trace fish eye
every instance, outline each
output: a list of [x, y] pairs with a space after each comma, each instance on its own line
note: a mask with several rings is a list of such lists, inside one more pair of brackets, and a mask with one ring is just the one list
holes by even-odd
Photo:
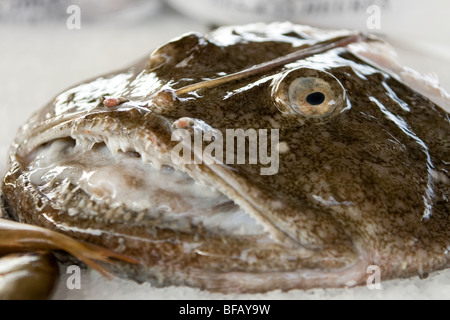
[[345, 104], [346, 98], [345, 90], [337, 79], [332, 75], [327, 72], [305, 68], [301, 68], [286, 73], [276, 80], [273, 89], [273, 94], [278, 108], [283, 112], [295, 115], [300, 115], [307, 118], [318, 119], [327, 118], [340, 112]]
[[336, 106], [336, 102], [333, 91], [328, 83], [321, 79], [309, 77], [297, 78], [290, 84], [288, 91], [288, 97], [290, 105], [293, 111], [308, 117], [313, 117], [313, 118], [326, 116], [333, 112]]

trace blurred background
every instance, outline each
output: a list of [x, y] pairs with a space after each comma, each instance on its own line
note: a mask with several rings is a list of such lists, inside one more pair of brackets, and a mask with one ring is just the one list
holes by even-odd
[[[223, 0], [14, 0], [0, 0], [0, 174], [5, 173], [7, 162], [7, 151], [19, 128], [33, 113], [60, 92], [78, 82], [128, 66], [151, 53], [155, 48], [177, 36], [191, 31], [206, 32], [221, 25], [290, 20], [294, 22], [324, 28], [351, 28], [376, 33], [384, 37], [396, 48], [403, 63], [423, 73], [437, 74], [443, 87], [450, 91], [450, 20], [448, 16], [450, 1], [446, 0]], [[71, 296], [62, 288], [59, 293], [60, 297]], [[102, 281], [95, 277], [97, 284]]]

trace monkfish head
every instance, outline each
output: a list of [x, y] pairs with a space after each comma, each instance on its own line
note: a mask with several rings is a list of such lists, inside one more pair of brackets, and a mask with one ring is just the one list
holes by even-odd
[[184, 35], [155, 50], [148, 59], [129, 69], [84, 83], [66, 91], [33, 117], [21, 130], [11, 150], [11, 168], [3, 183], [4, 206], [9, 215], [18, 221], [40, 225], [113, 250], [142, 261], [142, 266], [118, 264], [116, 273], [140, 281], [151, 281], [156, 285], [186, 285], [223, 292], [246, 292], [352, 286], [367, 282], [369, 266], [378, 266], [384, 279], [426, 274], [449, 266], [450, 226], [450, 190], [449, 113], [404, 80], [396, 70], [387, 68], [388, 56], [363, 54], [387, 45], [377, 38], [348, 31], [324, 31], [286, 23], [222, 28], [206, 36], [195, 33]]

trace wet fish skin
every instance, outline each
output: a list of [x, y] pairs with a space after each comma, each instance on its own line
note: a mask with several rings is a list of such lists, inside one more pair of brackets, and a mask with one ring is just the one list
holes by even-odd
[[[398, 78], [361, 58], [347, 48], [333, 49], [251, 77], [177, 97], [167, 103], [156, 100], [161, 90], [176, 90], [192, 84], [244, 70], [318, 43], [325, 37], [325, 33], [296, 25], [274, 24], [222, 29], [211, 35], [188, 34], [161, 47], [137, 67], [74, 87], [61, 95], [33, 118], [18, 136], [11, 154], [11, 168], [4, 180], [3, 197], [6, 211], [17, 220], [59, 231], [73, 237], [116, 250], [142, 261], [144, 266], [117, 263], [117, 274], [141, 281], [150, 281], [156, 285], [188, 285], [221, 292], [259, 292], [280, 289], [351, 286], [366, 283], [368, 265], [379, 265], [384, 279], [422, 275], [449, 267], [450, 228], [449, 137], [450, 129], [448, 113], [430, 100], [404, 84]], [[238, 237], [204, 230], [201, 225], [193, 224], [185, 228], [171, 226], [124, 207], [112, 209], [107, 203], [91, 203], [97, 214], [90, 214], [86, 203], [92, 200], [88, 194], [72, 185], [53, 202], [38, 186], [32, 184], [27, 170], [37, 149], [55, 140], [68, 138], [106, 143], [112, 151], [136, 152], [141, 157], [160, 161], [221, 192], [252, 216], [267, 231], [263, 235]], [[188, 118], [223, 132], [227, 129], [280, 129], [280, 140], [288, 146], [289, 151], [281, 155], [278, 175], [260, 176], [261, 165], [195, 165], [175, 166], [168, 160], [175, 143], [170, 140], [174, 122], [182, 118]], [[285, 81], [312, 77], [327, 80], [335, 99], [342, 102], [333, 116], [313, 119], [277, 103], [277, 85]], [[128, 102], [107, 109], [100, 103], [103, 96], [121, 97]], [[79, 215], [67, 214], [73, 208], [78, 209]], [[114, 141], [124, 141], [125, 146], [117, 147]]]

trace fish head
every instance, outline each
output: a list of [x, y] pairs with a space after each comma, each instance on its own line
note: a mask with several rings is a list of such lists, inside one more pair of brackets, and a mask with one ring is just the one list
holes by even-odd
[[[402, 82], [400, 77], [357, 54], [357, 46], [382, 41], [346, 31], [327, 32], [290, 24], [257, 25], [222, 28], [209, 35], [187, 34], [155, 50], [145, 63], [122, 72], [79, 85], [65, 92], [30, 121], [22, 130], [12, 154], [13, 167], [5, 180], [3, 191], [22, 220], [46, 226], [121, 251], [127, 255], [144, 260], [145, 268], [122, 267], [127, 276], [160, 284], [185, 284], [213, 290], [249, 292], [299, 288], [350, 286], [366, 282], [368, 265], [379, 265], [385, 278], [422, 274], [447, 266], [450, 229], [449, 218], [449, 163], [448, 154], [449, 117], [446, 111]], [[35, 208], [37, 198], [41, 214], [30, 216], [31, 208]]]

